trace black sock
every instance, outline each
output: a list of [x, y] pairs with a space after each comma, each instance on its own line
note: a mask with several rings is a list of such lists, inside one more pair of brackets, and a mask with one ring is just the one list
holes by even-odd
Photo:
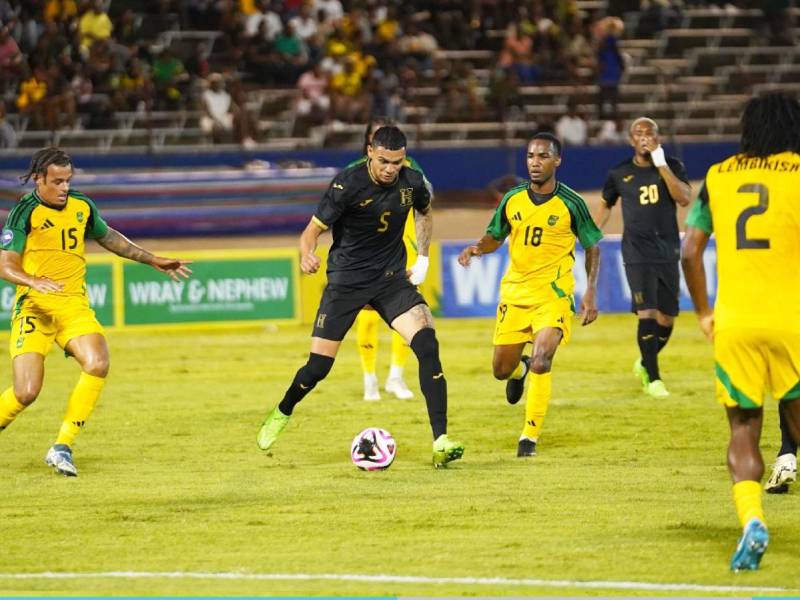
[[285, 415], [291, 415], [295, 406], [315, 387], [317, 383], [326, 377], [330, 370], [334, 362], [334, 358], [322, 355], [310, 353], [308, 362], [298, 370], [290, 386], [287, 390], [283, 399], [279, 404], [279, 410]]
[[440, 362], [438, 341], [432, 328], [422, 328], [411, 341], [410, 346], [418, 359], [419, 365], [419, 378], [421, 390], [425, 398], [434, 440], [447, 431], [447, 385]]
[[658, 350], [659, 353], [668, 342], [670, 337], [673, 330], [673, 326], [664, 326], [660, 324], [657, 324]]
[[660, 379], [657, 358], [658, 350], [657, 323], [656, 319], [652, 318], [639, 319], [637, 337], [642, 359], [642, 363], [647, 371], [650, 382]]
[[796, 456], [798, 448], [798, 446], [793, 439], [788, 425], [785, 413], [785, 402], [781, 401], [779, 404], [779, 418], [781, 434], [781, 446], [778, 455], [791, 454]]

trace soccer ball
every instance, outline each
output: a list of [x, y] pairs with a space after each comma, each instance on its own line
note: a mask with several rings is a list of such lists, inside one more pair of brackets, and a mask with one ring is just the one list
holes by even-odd
[[392, 435], [386, 430], [374, 427], [370, 427], [359, 433], [353, 440], [351, 447], [351, 457], [353, 462], [359, 469], [368, 471], [385, 470], [391, 465], [396, 455], [397, 445]]

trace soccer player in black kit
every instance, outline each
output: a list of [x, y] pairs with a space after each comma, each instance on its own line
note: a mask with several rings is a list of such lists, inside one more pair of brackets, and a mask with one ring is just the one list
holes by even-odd
[[641, 356], [634, 365], [634, 372], [641, 380], [645, 393], [655, 398], [665, 398], [670, 394], [660, 376], [657, 355], [667, 343], [673, 329], [674, 319], [679, 313], [679, 276], [680, 240], [675, 205], [688, 206], [692, 192], [684, 166], [677, 158], [665, 155], [660, 143], [658, 125], [651, 118], [641, 117], [634, 120], [630, 128], [630, 142], [634, 149], [634, 156], [611, 168], [604, 186], [597, 222], [602, 229], [608, 221], [612, 207], [622, 198], [623, 231], [622, 252], [626, 274], [632, 297], [632, 308], [639, 318], [637, 336]]
[[[363, 307], [369, 305], [407, 341], [418, 359], [420, 386], [425, 399], [433, 435], [433, 465], [438, 468], [462, 457], [464, 445], [447, 437], [447, 388], [430, 310], [416, 287], [425, 278], [432, 230], [431, 189], [421, 172], [403, 166], [406, 155], [406, 137], [396, 126], [386, 126], [377, 130], [368, 149], [368, 160], [344, 169], [332, 181], [310, 222], [300, 237], [301, 270], [309, 275], [319, 269], [322, 260], [314, 253], [320, 233], [330, 228], [334, 234], [327, 265], [328, 286], [324, 290], [313, 328], [311, 350], [307, 364], [299, 369], [280, 403], [269, 413], [258, 434], [258, 445], [263, 450], [270, 449], [288, 422], [295, 406], [329, 373], [342, 340]], [[414, 209], [419, 259], [407, 272], [403, 232], [408, 213]]]

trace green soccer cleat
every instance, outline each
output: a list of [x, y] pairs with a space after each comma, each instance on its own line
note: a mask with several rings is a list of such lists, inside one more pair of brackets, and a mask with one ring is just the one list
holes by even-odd
[[764, 523], [759, 520], [754, 518], [749, 521], [745, 528], [742, 536], [739, 541], [735, 552], [731, 560], [731, 570], [735, 572], [745, 570], [757, 570], [761, 559], [768, 545], [769, 539], [768, 531]]
[[258, 433], [257, 442], [260, 449], [266, 451], [274, 444], [280, 434], [289, 422], [290, 416], [282, 414], [277, 405], [267, 416]]
[[76, 477], [78, 473], [73, 461], [71, 448], [64, 444], [55, 444], [49, 450], [45, 458], [45, 463], [49, 466], [53, 467], [57, 473], [66, 476]]
[[662, 380], [658, 379], [651, 382], [644, 388], [645, 393], [652, 397], [656, 399], [660, 399], [668, 397], [670, 394]]
[[642, 364], [641, 359], [637, 359], [633, 366], [633, 374], [638, 377], [641, 381], [643, 388], [646, 390], [650, 382], [648, 374], [646, 368]]
[[449, 439], [447, 435], [443, 434], [438, 437], [433, 444], [433, 464], [435, 468], [447, 467], [447, 463], [460, 459], [463, 455], [464, 451], [464, 446], [462, 443]]

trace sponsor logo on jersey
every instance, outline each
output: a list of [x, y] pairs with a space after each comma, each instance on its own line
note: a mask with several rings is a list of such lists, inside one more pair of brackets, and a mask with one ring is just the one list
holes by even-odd
[[626, 183], [631, 181], [634, 177], [634, 175], [628, 175], [623, 177], [623, 182], [625, 182]]
[[369, 198], [359, 203], [360, 208], [361, 207], [365, 207], [374, 201], [372, 198]]
[[42, 224], [40, 229], [45, 230], [51, 228], [55, 226], [53, 222], [48, 218], [46, 218]]
[[340, 184], [336, 183], [333, 183], [332, 186], [335, 189], [339, 189], [343, 190], [344, 188], [345, 187]]
[[519, 221], [523, 220], [520, 212], [517, 212], [512, 216], [512, 220]]

